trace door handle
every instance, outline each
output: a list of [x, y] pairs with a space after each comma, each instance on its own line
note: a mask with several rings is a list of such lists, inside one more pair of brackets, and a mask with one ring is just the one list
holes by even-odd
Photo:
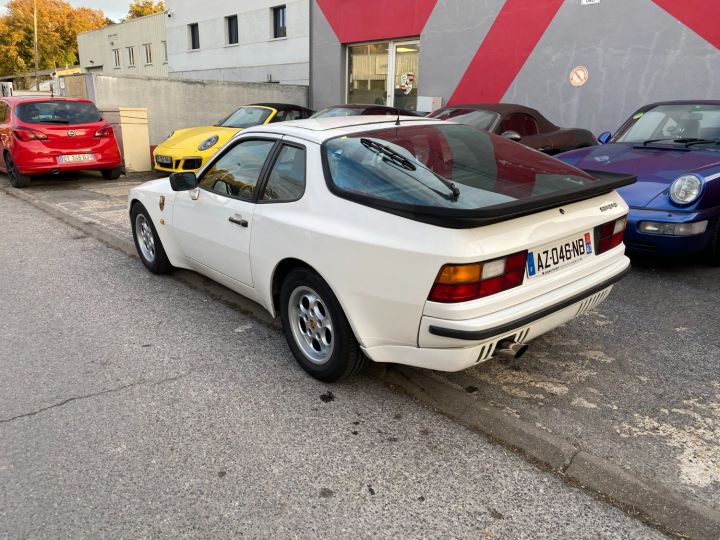
[[241, 219], [237, 219], [229, 216], [228, 220], [233, 223], [239, 225], [243, 227], [248, 227], [248, 221]]

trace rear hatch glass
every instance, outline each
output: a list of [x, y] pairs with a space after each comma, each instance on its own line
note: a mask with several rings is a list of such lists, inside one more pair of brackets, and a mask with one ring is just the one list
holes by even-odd
[[594, 196], [633, 182], [634, 178], [623, 175], [597, 174], [579, 170], [546, 155], [500, 137], [466, 126], [447, 123], [408, 125], [373, 130], [330, 139], [322, 145], [326, 180], [331, 191], [342, 197], [410, 218], [448, 227], [472, 227], [504, 220]]
[[16, 111], [17, 117], [22, 121], [29, 124], [64, 124], [71, 125], [95, 123], [102, 120], [101, 114], [93, 103], [58, 100], [56, 101], [35, 101], [23, 103], [17, 106]]

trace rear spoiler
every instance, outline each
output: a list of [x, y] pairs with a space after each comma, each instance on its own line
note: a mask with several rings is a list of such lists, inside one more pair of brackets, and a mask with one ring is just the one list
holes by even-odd
[[591, 184], [549, 194], [477, 209], [454, 209], [402, 204], [364, 195], [338, 190], [328, 182], [328, 186], [336, 195], [370, 207], [421, 222], [442, 227], [456, 229], [473, 228], [501, 222], [588, 199], [609, 193], [615, 189], [635, 183], [637, 178], [632, 175], [582, 169], [597, 180]]

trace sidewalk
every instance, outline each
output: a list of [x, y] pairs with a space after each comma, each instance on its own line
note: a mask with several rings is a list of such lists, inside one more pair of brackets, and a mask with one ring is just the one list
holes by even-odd
[[[635, 259], [633, 273], [615, 287], [609, 298], [595, 310], [532, 342], [528, 354], [512, 364], [495, 359], [466, 371], [450, 374], [393, 366], [375, 366], [372, 372], [467, 426], [492, 437], [617, 504], [636, 512], [663, 530], [697, 538], [720, 538], [720, 346], [715, 338], [720, 291], [717, 286], [720, 270], [690, 261], [667, 263]], [[158, 175], [135, 175], [108, 182], [93, 174], [71, 179], [44, 179], [21, 191], [8, 187], [5, 177], [0, 175], [1, 188], [77, 226], [126, 251], [134, 253], [126, 204], [128, 188]], [[247, 311], [258, 311], [249, 302], [217, 285], [211, 290], [206, 279], [193, 274], [202, 288]]]

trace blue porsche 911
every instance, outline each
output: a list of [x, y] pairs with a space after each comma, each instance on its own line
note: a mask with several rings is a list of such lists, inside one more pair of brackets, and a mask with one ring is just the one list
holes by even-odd
[[703, 252], [712, 264], [720, 265], [720, 101], [675, 101], [646, 105], [634, 113], [620, 128], [613, 138], [608, 132], [599, 136], [602, 145], [568, 152], [555, 156], [567, 163], [582, 169], [632, 174], [637, 177], [637, 183], [617, 189], [630, 208], [624, 242], [629, 251], [663, 255], [687, 255]]

